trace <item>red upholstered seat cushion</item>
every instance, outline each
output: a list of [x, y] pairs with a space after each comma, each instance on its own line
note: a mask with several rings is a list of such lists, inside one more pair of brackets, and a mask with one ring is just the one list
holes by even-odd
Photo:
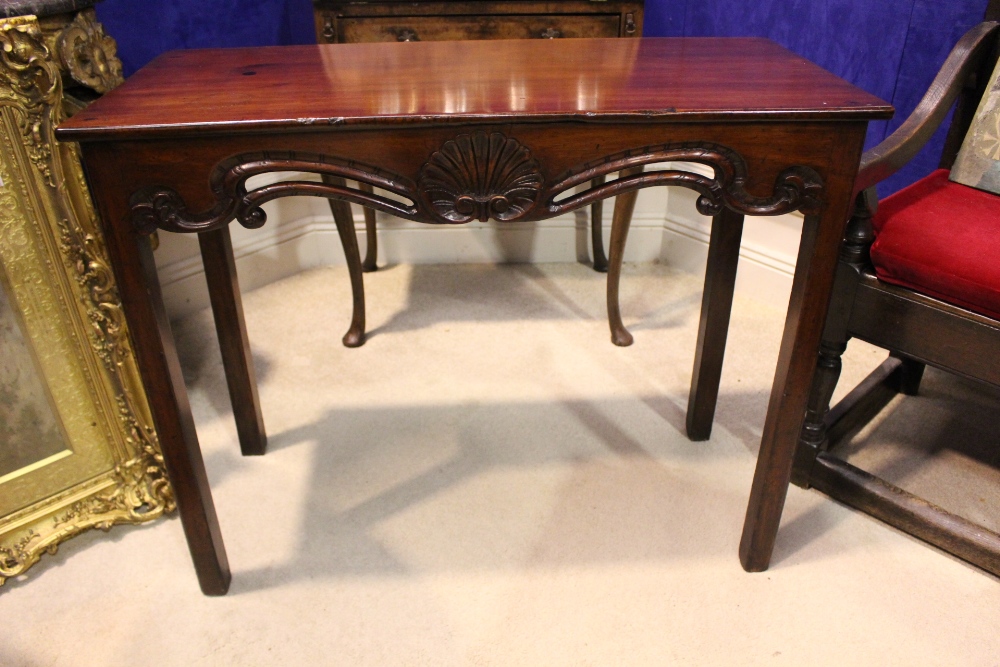
[[878, 278], [1000, 320], [1000, 196], [950, 182], [948, 171], [941, 169], [881, 201], [873, 223], [876, 239], [871, 249], [871, 257]]

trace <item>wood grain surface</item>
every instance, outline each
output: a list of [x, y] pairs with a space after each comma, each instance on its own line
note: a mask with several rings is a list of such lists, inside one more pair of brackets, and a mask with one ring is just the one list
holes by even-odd
[[390, 122], [411, 124], [516, 119], [616, 122], [663, 120], [806, 120], [810, 118], [870, 120], [891, 117], [892, 107], [767, 39], [673, 38], [631, 40], [602, 39], [320, 45], [175, 51], [162, 55], [121, 86], [63, 124], [58, 131], [59, 139], [81, 141], [127, 136], [175, 136], [209, 129], [224, 132], [319, 128], [344, 125], [379, 125]]

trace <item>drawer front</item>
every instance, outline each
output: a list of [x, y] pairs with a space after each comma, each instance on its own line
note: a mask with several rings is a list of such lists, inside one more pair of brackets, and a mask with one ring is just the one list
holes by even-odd
[[340, 26], [343, 42], [429, 41], [499, 39], [606, 37], [617, 37], [620, 33], [620, 18], [618, 14], [603, 15], [546, 15], [472, 16], [449, 17], [437, 16], [383, 17], [364, 17], [340, 18]]

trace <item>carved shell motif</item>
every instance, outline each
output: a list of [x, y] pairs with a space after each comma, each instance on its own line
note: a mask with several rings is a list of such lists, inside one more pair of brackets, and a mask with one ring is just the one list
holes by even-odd
[[484, 222], [491, 218], [500, 221], [514, 221], [524, 216], [536, 204], [542, 184], [542, 178], [537, 161], [532, 158], [530, 151], [516, 140], [498, 132], [489, 133], [478, 131], [471, 134], [464, 134], [446, 142], [441, 149], [433, 153], [421, 169], [418, 184], [425, 206], [446, 222], [463, 223], [476, 219]]

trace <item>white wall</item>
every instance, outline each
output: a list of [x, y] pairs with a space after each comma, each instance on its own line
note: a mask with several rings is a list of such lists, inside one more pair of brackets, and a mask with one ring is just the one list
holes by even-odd
[[[379, 264], [417, 263], [590, 262], [589, 208], [543, 222], [502, 224], [474, 222], [459, 226], [426, 225], [401, 220], [378, 214]], [[298, 197], [273, 201], [264, 206], [269, 221], [259, 230], [246, 230], [234, 222], [230, 227], [241, 288], [244, 292], [312, 267], [346, 264], [326, 199]], [[699, 215], [695, 209], [696, 193], [682, 188], [653, 188], [640, 191], [626, 248], [625, 262], [661, 262], [698, 275], [704, 272], [711, 219]], [[746, 218], [736, 290], [759, 300], [784, 307], [788, 298], [801, 225], [801, 215], [793, 214], [769, 218]], [[156, 258], [168, 313], [173, 319], [209, 306], [196, 237], [161, 233]], [[364, 254], [364, 225], [360, 207], [353, 207], [360, 246]], [[608, 240], [613, 200], [607, 200], [604, 209], [605, 251]]]

